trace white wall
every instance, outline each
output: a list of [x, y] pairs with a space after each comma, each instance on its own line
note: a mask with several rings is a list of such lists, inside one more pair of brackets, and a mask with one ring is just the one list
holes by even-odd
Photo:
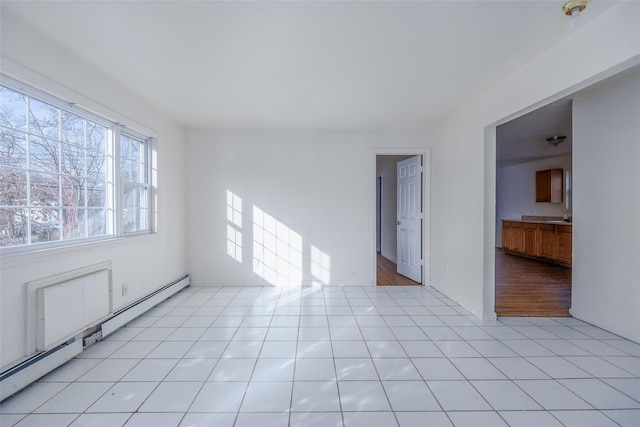
[[119, 291], [114, 293], [114, 306], [118, 308], [186, 273], [184, 204], [184, 176], [183, 131], [151, 107], [136, 99], [127, 91], [88, 66], [84, 62], [3, 10], [1, 25], [2, 51], [2, 72], [72, 100], [108, 118], [126, 123], [132, 129], [150, 133], [157, 138], [157, 234], [119, 239], [103, 242], [3, 256], [0, 263], [0, 302], [1, 342], [0, 366], [4, 367], [26, 356], [26, 282], [105, 261], [112, 261], [114, 289], [120, 290], [122, 283], [128, 283], [128, 296], [122, 297]]
[[[572, 36], [560, 42], [552, 49], [534, 60], [530, 64], [443, 120], [435, 129], [432, 170], [432, 285], [476, 315], [488, 318], [494, 316], [495, 257], [495, 126], [539, 107], [640, 62], [640, 28], [637, 24], [640, 13], [640, 2], [621, 2], [594, 21], [577, 30]], [[582, 232], [578, 224], [574, 224], [575, 236]], [[574, 205], [574, 216], [580, 216]], [[627, 317], [636, 315], [628, 312]]]
[[640, 69], [636, 69], [602, 83], [575, 96], [573, 105], [575, 181], [581, 185], [575, 187], [574, 198], [575, 218], [572, 308], [573, 315], [640, 342], [640, 167]]
[[377, 169], [376, 176], [382, 176], [382, 242], [381, 255], [395, 263], [397, 262], [397, 227], [396, 223], [397, 219], [397, 162], [412, 156], [403, 155], [401, 156], [395, 155], [383, 155], [377, 157]]
[[572, 170], [572, 155], [566, 155], [558, 157], [499, 168], [496, 173], [496, 246], [501, 248], [501, 219], [521, 219], [522, 215], [562, 217], [566, 214], [571, 216], [571, 210], [567, 209], [566, 200], [566, 191], [563, 195], [563, 203], [535, 203], [535, 171], [551, 169], [563, 169], [564, 173]]
[[[423, 149], [431, 144], [430, 132], [426, 131], [317, 131], [310, 130], [233, 131], [195, 130], [189, 133], [188, 156], [188, 267], [195, 285], [272, 285], [269, 281], [254, 272], [253, 206], [258, 207], [301, 238], [302, 244], [302, 278], [294, 284], [319, 282], [342, 285], [373, 285], [375, 252], [375, 149], [395, 148]], [[227, 226], [226, 195], [227, 189], [242, 198], [243, 224], [241, 228], [243, 255], [240, 262], [227, 254]], [[311, 245], [328, 256], [329, 277], [322, 280], [311, 272]], [[301, 258], [296, 253], [290, 259]]]

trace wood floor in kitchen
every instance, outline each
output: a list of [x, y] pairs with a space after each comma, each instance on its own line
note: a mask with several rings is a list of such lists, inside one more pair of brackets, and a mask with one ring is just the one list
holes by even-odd
[[498, 316], [524, 316], [563, 317], [570, 316], [569, 311], [571, 304], [571, 284], [572, 270], [569, 268], [504, 253], [501, 249], [497, 247], [495, 261], [496, 268], [495, 289], [495, 311]]

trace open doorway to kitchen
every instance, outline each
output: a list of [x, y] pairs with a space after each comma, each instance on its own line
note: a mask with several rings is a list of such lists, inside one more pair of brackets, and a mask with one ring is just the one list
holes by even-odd
[[498, 316], [570, 316], [572, 277], [572, 153], [572, 102], [570, 98], [564, 98], [496, 127], [496, 237], [495, 260], [495, 311]]

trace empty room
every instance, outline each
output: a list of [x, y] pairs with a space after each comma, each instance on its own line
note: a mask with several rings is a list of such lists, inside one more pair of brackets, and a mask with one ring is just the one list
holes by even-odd
[[640, 2], [633, 0], [449, 1], [1, 1], [0, 9], [0, 426], [309, 426], [335, 427], [480, 426], [640, 426]]

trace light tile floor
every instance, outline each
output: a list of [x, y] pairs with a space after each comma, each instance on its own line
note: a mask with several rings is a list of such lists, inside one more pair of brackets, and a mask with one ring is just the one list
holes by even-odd
[[482, 322], [439, 293], [425, 287], [192, 288], [185, 289], [0, 405], [0, 426], [261, 426], [351, 427], [362, 426], [640, 426], [640, 345], [573, 318], [502, 318], [494, 322]]

